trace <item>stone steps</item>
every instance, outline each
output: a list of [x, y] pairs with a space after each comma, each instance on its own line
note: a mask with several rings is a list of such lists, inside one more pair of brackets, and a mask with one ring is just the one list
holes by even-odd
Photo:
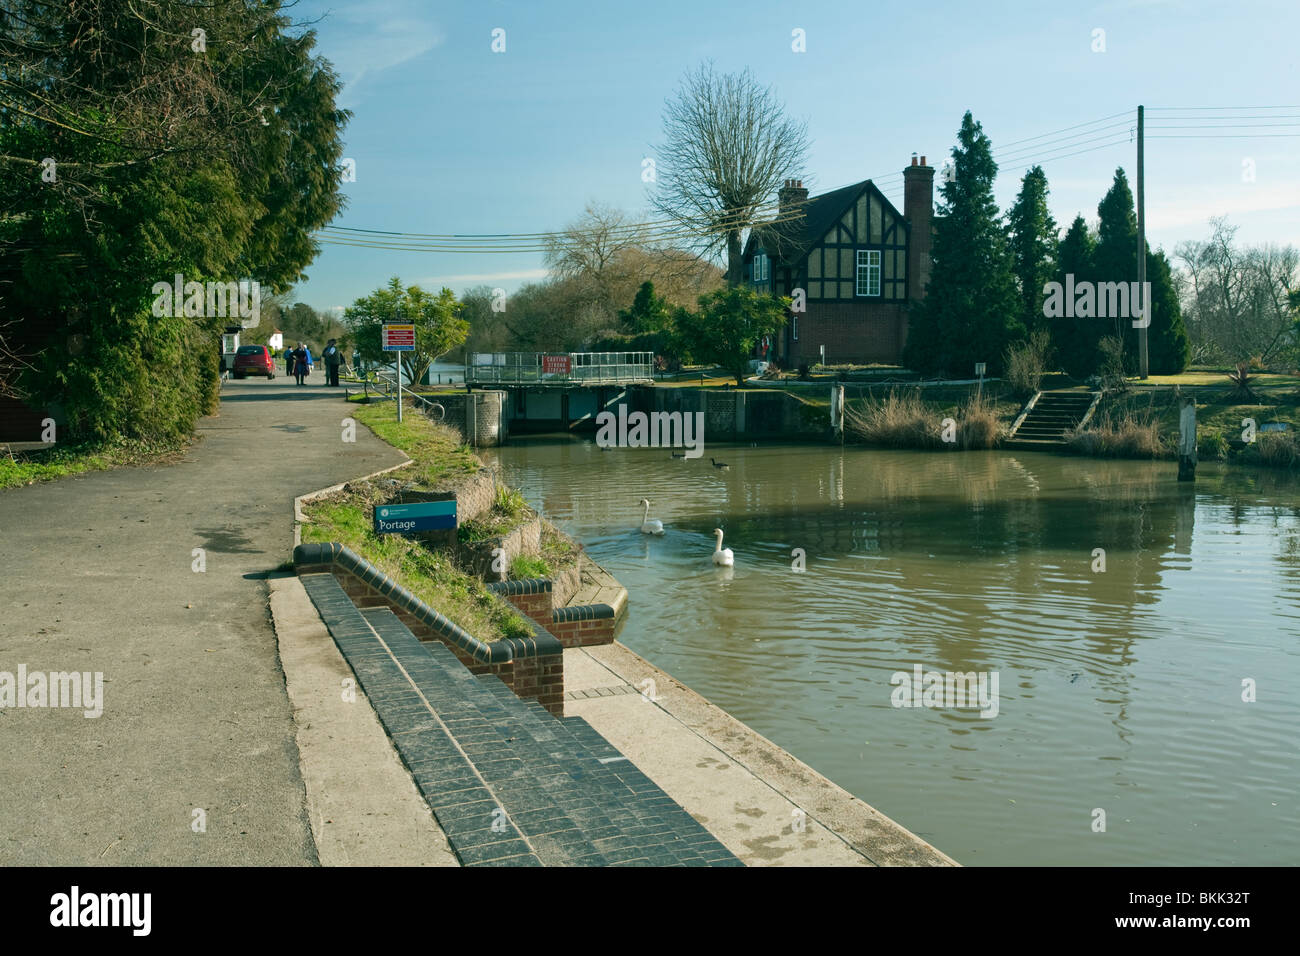
[[1065, 444], [1065, 434], [1072, 429], [1081, 421], [1093, 402], [1093, 394], [1071, 391], [1043, 392], [1035, 404], [1017, 428], [1004, 443], [1004, 447], [1012, 449], [1040, 450], [1058, 448]]

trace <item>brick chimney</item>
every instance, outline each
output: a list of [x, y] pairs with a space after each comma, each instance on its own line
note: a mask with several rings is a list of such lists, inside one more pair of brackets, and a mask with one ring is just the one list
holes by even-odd
[[913, 152], [910, 165], [903, 170], [905, 190], [903, 215], [910, 226], [910, 239], [908, 251], [908, 299], [922, 299], [925, 295], [925, 289], [930, 274], [933, 219], [933, 184], [935, 169], [926, 165], [926, 158], [923, 154], [918, 161], [917, 155]]
[[807, 202], [809, 194], [808, 189], [803, 187], [801, 180], [787, 179], [778, 193], [780, 217], [784, 219], [790, 214], [799, 215], [802, 211], [803, 205]]
[[778, 193], [779, 210], [778, 217], [782, 222], [777, 228], [775, 242], [780, 248], [768, 250], [769, 254], [779, 259], [793, 253], [802, 239], [805, 207], [809, 196], [809, 190], [804, 187], [801, 180], [787, 179]]

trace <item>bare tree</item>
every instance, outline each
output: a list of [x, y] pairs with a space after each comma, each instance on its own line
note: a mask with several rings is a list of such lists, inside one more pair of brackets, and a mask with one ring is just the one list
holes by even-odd
[[612, 265], [622, 250], [646, 244], [646, 227], [636, 223], [624, 212], [601, 202], [588, 202], [581, 218], [569, 224], [561, 234], [548, 238], [544, 258], [547, 266], [557, 277], [570, 278], [586, 275], [600, 276]]
[[649, 192], [653, 207], [683, 228], [706, 254], [726, 253], [728, 284], [735, 286], [742, 280], [742, 239], [785, 179], [795, 176], [804, 164], [809, 145], [806, 124], [788, 118], [770, 87], [761, 86], [749, 70], [736, 74], [718, 74], [708, 62], [685, 76], [676, 97], [667, 102], [664, 115], [665, 143], [657, 149], [658, 185]]
[[1180, 295], [1194, 352], [1201, 358], [1236, 362], [1255, 356], [1266, 362], [1294, 344], [1293, 322], [1288, 309], [1288, 295], [1300, 285], [1300, 253], [1292, 246], [1239, 247], [1235, 243], [1236, 228], [1222, 216], [1210, 220], [1213, 231], [1210, 240], [1181, 242], [1175, 250], [1183, 269]]
[[598, 202], [589, 202], [582, 216], [546, 242], [545, 261], [570, 310], [584, 313], [587, 322], [599, 330], [614, 326], [617, 311], [630, 305], [640, 285], [649, 279], [672, 304], [694, 305], [698, 296], [718, 287], [718, 268], [690, 251], [673, 247], [657, 238], [663, 233], [621, 210]]
[[1266, 245], [1248, 248], [1246, 259], [1252, 275], [1252, 307], [1250, 317], [1250, 330], [1254, 345], [1264, 344], [1258, 353], [1265, 363], [1283, 347], [1293, 343], [1292, 334], [1294, 323], [1289, 306], [1289, 298], [1300, 285], [1300, 254], [1294, 246]]
[[[14, 329], [17, 325], [17, 320], [12, 319], [5, 321], [0, 319], [0, 398], [16, 399], [21, 400], [26, 397], [16, 385], [21, 371], [31, 368], [30, 364], [17, 349], [12, 348], [5, 335], [6, 331]], [[4, 300], [0, 299], [0, 309]]]

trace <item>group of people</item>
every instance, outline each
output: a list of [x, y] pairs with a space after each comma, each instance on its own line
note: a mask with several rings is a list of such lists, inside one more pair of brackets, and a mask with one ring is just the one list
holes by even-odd
[[[295, 349], [285, 349], [286, 374], [294, 376], [297, 385], [303, 385], [306, 376], [310, 374], [314, 364], [311, 351], [300, 341]], [[322, 355], [325, 368], [327, 386], [339, 386], [339, 370], [342, 360], [342, 354], [337, 347], [335, 339], [330, 339]]]

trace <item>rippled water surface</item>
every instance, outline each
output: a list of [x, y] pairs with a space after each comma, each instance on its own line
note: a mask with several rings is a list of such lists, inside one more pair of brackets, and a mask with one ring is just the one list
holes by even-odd
[[[1300, 861], [1298, 730], [1300, 721], [1300, 487], [1282, 476], [1241, 474], [1202, 465], [1194, 487], [1176, 483], [1174, 463], [1106, 462], [1030, 453], [912, 453], [809, 445], [709, 448], [730, 470], [648, 449], [602, 452], [587, 441], [527, 439], [484, 455], [547, 516], [569, 532], [629, 589], [631, 611], [618, 639], [846, 788], [965, 864], [1295, 864]], [[925, 671], [998, 673], [999, 713], [990, 720], [971, 709], [894, 707], [890, 676], [920, 664]], [[736, 555], [734, 572], [710, 564], [715, 526]], [[662, 538], [639, 535], [642, 496], [668, 530]], [[1242, 702], [1245, 679], [1257, 682], [1257, 702]], [[795, 548], [806, 552], [806, 571], [791, 570]], [[1092, 832], [1097, 808], [1105, 811], [1105, 833]]]

